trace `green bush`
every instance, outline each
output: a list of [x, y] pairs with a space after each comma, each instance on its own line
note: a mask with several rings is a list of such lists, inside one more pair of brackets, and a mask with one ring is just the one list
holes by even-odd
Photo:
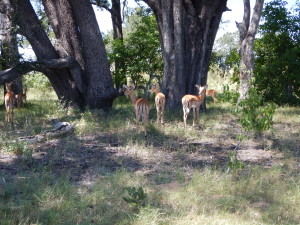
[[239, 97], [239, 93], [236, 91], [230, 90], [229, 85], [227, 84], [225, 85], [223, 85], [223, 92], [221, 96], [220, 95], [220, 100], [223, 102], [230, 102], [235, 104], [237, 101]]
[[261, 135], [263, 131], [266, 131], [272, 128], [273, 124], [273, 117], [276, 107], [274, 103], [263, 104], [262, 97], [256, 90], [255, 88], [250, 88], [248, 94], [248, 98], [241, 101], [238, 104], [235, 110], [235, 112], [239, 117], [238, 121], [246, 131], [254, 131], [256, 137]]

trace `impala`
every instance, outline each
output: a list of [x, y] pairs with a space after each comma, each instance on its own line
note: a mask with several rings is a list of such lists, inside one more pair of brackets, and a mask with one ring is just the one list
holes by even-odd
[[143, 127], [145, 135], [146, 136], [147, 136], [146, 127], [146, 123], [147, 125], [149, 115], [150, 107], [148, 100], [144, 98], [137, 98], [134, 93], [135, 85], [129, 86], [123, 85], [124, 90], [125, 88], [124, 94], [129, 96], [131, 100], [134, 105], [134, 107], [136, 118], [136, 126], [138, 129], [138, 124], [141, 117], [142, 119]]
[[10, 120], [13, 126], [13, 113], [15, 102], [15, 95], [11, 90], [11, 83], [7, 84], [6, 83], [6, 88], [7, 92], [4, 99], [6, 111], [6, 122], [10, 122]]
[[187, 117], [192, 107], [193, 109], [193, 126], [195, 126], [195, 120], [198, 124], [199, 116], [199, 112], [200, 106], [203, 102], [205, 97], [206, 90], [206, 86], [203, 86], [195, 85], [199, 91], [198, 94], [200, 96], [194, 95], [185, 95], [182, 99], [183, 110], [184, 116], [183, 114], [184, 124], [185, 128], [187, 125]]
[[24, 91], [24, 93], [20, 93], [15, 95], [17, 106], [18, 107], [20, 107], [20, 105], [23, 105], [25, 101], [26, 102], [27, 102], [27, 98], [26, 91], [27, 93], [27, 88], [25, 88]]
[[213, 99], [215, 104], [216, 101], [217, 103], [216, 93], [214, 89], [208, 89], [210, 90], [206, 90], [206, 96], [211, 96]]
[[160, 119], [162, 124], [163, 122], [164, 124], [164, 115], [165, 99], [165, 95], [159, 91], [158, 87], [155, 85], [150, 84], [151, 89], [149, 91], [156, 94], [155, 97], [155, 102], [157, 113], [157, 122], [158, 124]]

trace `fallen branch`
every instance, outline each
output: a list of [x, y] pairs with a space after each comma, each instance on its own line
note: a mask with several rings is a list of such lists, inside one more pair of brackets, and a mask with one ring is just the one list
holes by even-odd
[[43, 141], [48, 138], [56, 138], [60, 137], [73, 133], [75, 126], [67, 122], [60, 122], [57, 120], [52, 120], [52, 121], [54, 128], [55, 129], [47, 130], [43, 131], [42, 133], [34, 136], [30, 136], [20, 137], [19, 136], [18, 141], [25, 141], [31, 144]]

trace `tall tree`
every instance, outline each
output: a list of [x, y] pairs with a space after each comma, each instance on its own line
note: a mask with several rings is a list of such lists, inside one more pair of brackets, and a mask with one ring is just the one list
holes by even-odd
[[[10, 4], [9, 0], [3, 0], [1, 3], [6, 5], [6, 12], [4, 13], [0, 13], [0, 37], [1, 59], [1, 68], [3, 69], [7, 69], [13, 66], [19, 62], [19, 60], [20, 56], [19, 56], [17, 40], [16, 29], [15, 25], [13, 23], [15, 16], [13, 11], [8, 9]], [[16, 78], [13, 82], [11, 87], [13, 92], [16, 93], [22, 93], [22, 79], [20, 78]]]
[[256, 0], [252, 17], [251, 22], [250, 19], [251, 15], [250, 4], [250, 0], [244, 0], [244, 12], [243, 19], [242, 23], [236, 23], [238, 29], [240, 34], [240, 53], [241, 57], [240, 66], [240, 83], [239, 92], [240, 96], [238, 101], [247, 98], [247, 94], [249, 90], [251, 83], [251, 79], [253, 76], [254, 65], [253, 52], [255, 36], [256, 35], [263, 8], [264, 0]]
[[209, 67], [209, 61], [211, 54], [213, 45], [221, 18], [223, 12], [229, 9], [226, 6], [227, 0], [210, 0], [202, 1], [180, 0], [143, 0], [155, 13], [158, 23], [164, 63], [164, 75], [162, 89], [166, 96], [167, 100], [167, 107], [172, 108], [181, 104], [181, 99], [186, 93], [195, 94], [196, 92], [195, 84], [204, 85], [207, 80], [207, 74]]
[[30, 71], [35, 70], [43, 72], [49, 79], [60, 100], [77, 105], [82, 109], [87, 106], [91, 108], [104, 108], [111, 107], [113, 99], [116, 97], [117, 93], [113, 86], [107, 58], [102, 38], [91, 3], [87, 0], [82, 1], [76, 0], [55, 0], [43, 1], [51, 25], [55, 35], [54, 39], [50, 40], [40, 23], [29, 0], [10, 0], [12, 7], [17, 16], [16, 23], [19, 27], [19, 31], [30, 43], [37, 57], [37, 62], [25, 62], [9, 70], [0, 72], [0, 84], [22, 75]]

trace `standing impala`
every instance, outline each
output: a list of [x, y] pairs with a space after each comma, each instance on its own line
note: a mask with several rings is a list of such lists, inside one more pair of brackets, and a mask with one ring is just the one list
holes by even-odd
[[206, 89], [206, 85], [204, 86], [195, 85], [199, 91], [199, 96], [195, 95], [185, 95], [182, 99], [183, 110], [184, 116], [183, 115], [185, 129], [187, 125], [187, 117], [192, 107], [193, 109], [193, 126], [195, 126], [195, 120], [198, 124], [199, 116], [199, 112], [200, 106], [203, 102], [205, 97]]
[[15, 95], [11, 90], [11, 83], [7, 83], [9, 84], [6, 84], [6, 88], [7, 92], [5, 95], [4, 102], [5, 100], [6, 116], [6, 122], [10, 122], [10, 120], [13, 126], [13, 113], [15, 102]]
[[206, 96], [211, 96], [213, 99], [215, 104], [216, 101], [217, 103], [216, 93], [214, 89], [208, 89], [210, 90], [206, 90]]
[[27, 102], [27, 94], [26, 96], [27, 91], [27, 87], [25, 87], [24, 92], [24, 93], [22, 92], [18, 94], [15, 95], [17, 106], [18, 107], [19, 107], [25, 103], [23, 102]]
[[149, 91], [153, 93], [156, 93], [155, 98], [155, 102], [157, 113], [157, 123], [159, 123], [159, 119], [161, 119], [161, 123], [164, 123], [164, 115], [165, 99], [165, 95], [159, 91], [158, 87], [155, 85], [150, 84], [151, 89]]
[[136, 118], [136, 126], [138, 129], [138, 125], [140, 117], [142, 118], [143, 127], [145, 135], [146, 136], [147, 136], [146, 127], [146, 123], [147, 125], [149, 115], [150, 107], [148, 100], [144, 98], [137, 98], [134, 93], [135, 85], [129, 86], [123, 85], [124, 90], [125, 88], [124, 94], [129, 96], [131, 100], [134, 105], [134, 107]]

